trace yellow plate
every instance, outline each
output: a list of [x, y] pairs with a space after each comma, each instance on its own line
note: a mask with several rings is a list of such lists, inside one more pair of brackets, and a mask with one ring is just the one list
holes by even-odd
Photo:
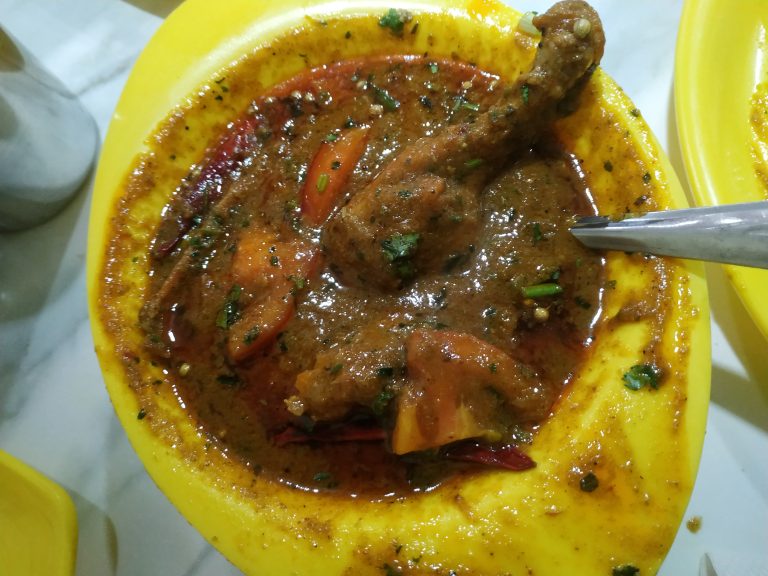
[[69, 576], [74, 572], [77, 542], [77, 521], [75, 507], [66, 491], [43, 475], [5, 452], [0, 451], [0, 573], [11, 575], [38, 576]]
[[[188, 0], [167, 20], [139, 58], [122, 95], [103, 146], [91, 214], [88, 259], [89, 304], [96, 348], [113, 405], [129, 438], [151, 476], [183, 514], [214, 546], [246, 573], [278, 575], [381, 574], [534, 574], [609, 575], [614, 567], [630, 563], [646, 574], [655, 573], [673, 540], [693, 486], [703, 439], [709, 389], [709, 320], [703, 268], [697, 263], [670, 261], [660, 268], [641, 257], [612, 252], [607, 259], [607, 275], [615, 284], [605, 292], [605, 318], [636, 317], [635, 322], [606, 321], [597, 337], [589, 359], [529, 449], [538, 467], [525, 473], [486, 472], [459, 484], [411, 497], [373, 502], [293, 490], [246, 469], [207, 446], [204, 437], [168, 390], [167, 375], [149, 362], [136, 321], [147, 279], [146, 249], [163, 204], [173, 189], [157, 181], [157, 197], [141, 197], [126, 210], [117, 209], [125, 180], [140, 153], [146, 152], [159, 124], [192, 94], [214, 103], [211, 87], [231, 63], [259, 46], [286, 47], [280, 35], [295, 25], [313, 28], [315, 44], [303, 46], [300, 34], [289, 38], [295, 54], [275, 49], [279, 63], [258, 69], [267, 85], [297, 73], [304, 65], [300, 53], [310, 54], [314, 64], [385, 50], [450, 56], [455, 51], [482, 67], [512, 78], [534, 57], [535, 40], [516, 33], [519, 14], [492, 0], [462, 0], [326, 2], [301, 0], [275, 2]], [[619, 214], [647, 191], [651, 208], [685, 207], [686, 200], [665, 155], [630, 101], [605, 73], [598, 69], [583, 94], [583, 107], [556, 127], [567, 149], [579, 158], [600, 210]], [[418, 34], [406, 34], [400, 41], [370, 20], [360, 42], [343, 43], [344, 27], [328, 15], [381, 14], [392, 5], [413, 10], [420, 25]], [[621, 379], [628, 367], [643, 362], [650, 342], [655, 342], [669, 363], [668, 376], [660, 390], [628, 391]], [[672, 298], [655, 302], [665, 321], [657, 323], [630, 306], [639, 299], [653, 299], [666, 286]], [[593, 467], [602, 484], [589, 494], [579, 489], [580, 477]], [[207, 142], [189, 141], [184, 154], [200, 158]], [[113, 302], [103, 300], [106, 285], [115, 286]], [[112, 242], [115, 257], [107, 260], [105, 246]], [[451, 21], [436, 13], [450, 7]], [[115, 237], [114, 222], [126, 225]]]
[[[766, 187], [758, 178], [753, 161], [750, 119], [752, 95], [758, 83], [768, 80], [766, 35], [768, 28], [768, 3], [762, 0], [742, 0], [736, 3], [729, 0], [688, 0], [684, 6], [678, 39], [675, 70], [675, 109], [684, 161], [696, 202], [703, 205], [713, 205], [764, 200], [768, 195]], [[747, 309], [764, 335], [768, 336], [768, 309], [765, 305], [765, 293], [768, 288], [768, 271], [725, 265], [726, 271]]]

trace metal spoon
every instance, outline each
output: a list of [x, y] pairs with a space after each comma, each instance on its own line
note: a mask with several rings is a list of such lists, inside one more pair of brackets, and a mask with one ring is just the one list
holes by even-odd
[[768, 201], [718, 206], [651, 212], [635, 217], [629, 217], [616, 221], [604, 216], [581, 217], [571, 228], [573, 235], [588, 247], [629, 252], [638, 252], [762, 268], [768, 268]]

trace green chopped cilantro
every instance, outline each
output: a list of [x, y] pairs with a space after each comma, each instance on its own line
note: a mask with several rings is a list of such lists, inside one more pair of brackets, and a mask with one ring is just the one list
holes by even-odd
[[392, 96], [384, 89], [377, 86], [373, 87], [375, 101], [383, 106], [385, 110], [393, 111], [397, 110], [400, 106], [400, 102]]
[[397, 233], [382, 241], [381, 245], [385, 259], [392, 264], [395, 274], [399, 277], [405, 279], [412, 278], [415, 272], [411, 259], [415, 252], [421, 235], [417, 233], [401, 234]]
[[389, 388], [385, 386], [374, 399], [371, 405], [371, 409], [375, 416], [379, 417], [383, 417], [390, 402], [395, 398], [395, 393]]
[[530, 93], [530, 89], [528, 85], [524, 83], [521, 87], [521, 97], [523, 104], [528, 104], [529, 100]]
[[394, 8], [390, 8], [379, 20], [379, 25], [383, 28], [389, 28], [391, 32], [397, 35], [402, 35], [405, 23], [411, 21], [412, 17], [409, 11], [402, 10], [398, 10]]
[[633, 366], [622, 376], [626, 387], [632, 390], [639, 390], [647, 385], [654, 389], [658, 389], [662, 374], [661, 369], [652, 364], [639, 364]]
[[217, 315], [216, 322], [217, 327], [224, 329], [229, 328], [239, 317], [239, 310], [238, 301], [242, 292], [242, 288], [235, 283], [230, 290], [226, 298], [224, 305]]
[[260, 326], [254, 326], [247, 331], [244, 336], [243, 341], [246, 345], [252, 344], [258, 337], [261, 331]]

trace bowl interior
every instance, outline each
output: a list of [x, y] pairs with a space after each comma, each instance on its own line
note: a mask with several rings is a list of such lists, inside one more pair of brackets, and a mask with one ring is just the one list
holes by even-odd
[[[92, 209], [88, 269], [90, 307], [96, 347], [112, 402], [129, 438], [151, 476], [187, 519], [237, 566], [247, 572], [279, 574], [382, 573], [382, 566], [399, 566], [415, 572], [498, 573], [502, 571], [544, 573], [600, 574], [626, 562], [653, 574], [674, 538], [693, 484], [703, 439], [709, 379], [708, 309], [701, 265], [618, 253], [608, 253], [603, 318], [588, 359], [559, 402], [556, 413], [542, 426], [529, 452], [539, 466], [527, 473], [490, 472], [451, 488], [400, 499], [363, 501], [297, 491], [263, 479], [207, 445], [205, 438], [166, 387], [151, 384], [167, 377], [147, 360], [136, 320], [146, 285], [146, 251], [162, 207], [190, 165], [202, 156], [207, 142], [190, 140], [179, 162], [162, 166], [154, 193], [138, 198], [125, 197], [126, 178], [155, 140], [177, 131], [179, 112], [193, 110], [190, 119], [213, 130], [244, 109], [254, 93], [292, 76], [308, 65], [371, 54], [428, 52], [440, 58], [455, 54], [505, 78], [514, 78], [532, 62], [537, 40], [518, 31], [519, 13], [491, 1], [442, 2], [394, 3], [413, 12], [419, 33], [396, 38], [379, 29], [378, 16], [391, 6], [373, 2], [331, 3], [286, 0], [278, 5], [238, 0], [215, 6], [205, 0], [188, 0], [167, 20], [139, 58], [118, 105], [103, 148]], [[555, 128], [565, 148], [578, 158], [600, 212], [622, 215], [644, 195], [646, 210], [683, 207], [686, 201], [669, 163], [633, 104], [599, 68], [583, 93], [579, 109]], [[263, 59], [260, 75], [216, 112], [202, 112], [201, 105], [215, 97], [215, 84], [242, 58]], [[660, 390], [632, 392], [623, 385], [622, 376], [630, 366], [642, 363], [649, 345], [658, 348], [669, 376]], [[604, 491], [581, 492], [578, 479], [589, 469], [599, 469]], [[626, 312], [640, 300], [656, 312], [628, 320]], [[139, 418], [140, 401], [153, 402], [152, 418]], [[355, 42], [338, 41], [350, 26], [355, 27]], [[298, 27], [311, 34], [285, 33]]]

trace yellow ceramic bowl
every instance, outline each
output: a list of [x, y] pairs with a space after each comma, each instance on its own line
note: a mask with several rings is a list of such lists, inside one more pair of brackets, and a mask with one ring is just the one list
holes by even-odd
[[0, 451], [0, 531], [0, 566], [2, 574], [32, 576], [69, 576], [74, 573], [77, 545], [77, 519], [74, 504], [65, 490], [39, 472], [5, 452]]
[[[136, 319], [146, 284], [146, 251], [161, 208], [173, 188], [157, 184], [156, 193], [121, 207], [124, 182], [140, 155], [151, 148], [152, 136], [174, 130], [171, 113], [213, 97], [212, 85], [241, 56], [260, 58], [259, 46], [269, 45], [280, 56], [264, 59], [257, 82], [266, 87], [299, 72], [306, 64], [299, 54], [309, 54], [312, 66], [354, 55], [406, 52], [448, 57], [454, 52], [486, 69], [513, 79], [534, 57], [536, 40], [517, 31], [519, 14], [491, 0], [460, 0], [449, 4], [445, 0], [329, 3], [289, 0], [279, 2], [189, 0], [168, 18], [140, 57], [122, 95], [103, 147], [92, 210], [88, 269], [90, 305], [96, 347], [113, 404], [131, 442], [154, 480], [192, 524], [238, 567], [251, 574], [542, 574], [601, 575], [628, 564], [649, 575], [657, 570], [676, 533], [693, 484], [702, 444], [709, 387], [709, 322], [703, 270], [698, 264], [615, 253], [608, 256], [603, 318], [586, 363], [529, 449], [538, 467], [525, 473], [489, 472], [433, 492], [374, 502], [293, 490], [249, 471], [206, 445], [204, 438], [164, 384], [166, 376], [146, 360]], [[646, 196], [646, 208], [683, 208], [685, 197], [661, 149], [625, 94], [599, 69], [585, 90], [579, 111], [556, 126], [564, 147], [578, 157], [600, 211], [619, 214], [633, 207], [636, 198]], [[644, 362], [651, 348], [659, 354], [667, 375], [660, 389], [632, 392], [623, 385], [622, 376], [630, 366]], [[379, 15], [392, 5], [412, 10], [419, 32], [397, 38], [376, 26]], [[184, 161], [201, 158], [207, 142], [190, 142], [183, 152], [179, 174], [185, 173]], [[579, 480], [590, 469], [601, 479], [598, 491], [580, 491]], [[139, 418], [138, 394], [152, 405], [151, 418]], [[230, 101], [234, 112], [253, 95], [234, 95]], [[339, 42], [347, 26], [356, 26], [355, 41]], [[306, 35], [285, 33], [296, 26], [311, 30], [311, 43]], [[114, 259], [107, 261], [105, 247], [112, 242]], [[107, 283], [113, 297], [105, 301]]]
[[[676, 54], [675, 77], [675, 108], [683, 156], [696, 202], [703, 205], [715, 205], [764, 200], [768, 198], [768, 184], [761, 180], [756, 169], [752, 146], [754, 138], [750, 121], [753, 95], [758, 85], [768, 81], [768, 4], [760, 0], [743, 0], [736, 5], [728, 0], [687, 0], [683, 11]], [[764, 303], [764, 295], [768, 285], [768, 271], [736, 266], [725, 266], [725, 270], [748, 311], [764, 335], [768, 338], [768, 311]]]

